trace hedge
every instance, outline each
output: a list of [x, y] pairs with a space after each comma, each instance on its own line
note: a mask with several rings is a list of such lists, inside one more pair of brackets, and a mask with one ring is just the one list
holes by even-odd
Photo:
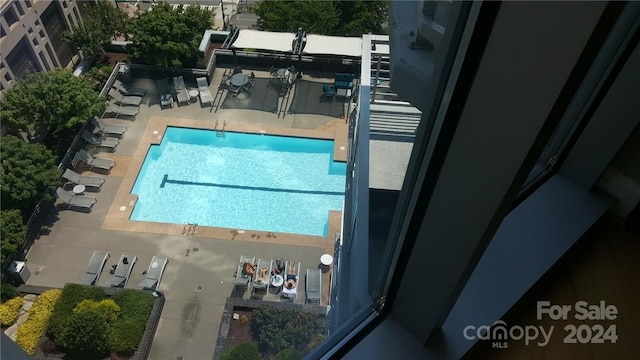
[[297, 351], [293, 349], [287, 349], [282, 351], [275, 356], [274, 360], [302, 360], [302, 355]]
[[16, 342], [20, 346], [29, 354], [33, 354], [34, 351], [40, 339], [46, 330], [49, 319], [56, 303], [60, 297], [61, 291], [56, 289], [43, 292], [34, 302], [31, 308], [27, 319], [24, 324], [18, 328]]
[[252, 330], [257, 336], [260, 345], [267, 346], [279, 351], [291, 348], [300, 350], [304, 350], [307, 344], [314, 339], [316, 335], [322, 332], [323, 326], [323, 320], [312, 314], [288, 310], [265, 307], [258, 307], [253, 311], [252, 324]]
[[255, 344], [251, 343], [240, 343], [233, 347], [234, 348], [227, 349], [220, 355], [219, 360], [261, 360], [261, 356]]
[[4, 303], [5, 302], [19, 296], [19, 292], [16, 287], [10, 284], [0, 284], [0, 302]]
[[22, 306], [24, 301], [22, 297], [16, 297], [7, 301], [0, 306], [0, 323], [3, 326], [10, 326], [14, 324], [17, 320], [20, 314], [20, 310]]
[[67, 349], [72, 358], [84, 359], [103, 358], [108, 354], [108, 344], [107, 337], [109, 326], [108, 315], [102, 313], [96, 308], [90, 308], [85, 310], [74, 312], [67, 321], [61, 334], [56, 340], [56, 344], [60, 344], [63, 349]]
[[121, 310], [117, 319], [112, 326], [109, 335], [109, 344], [110, 350], [120, 354], [126, 354], [133, 353], [137, 348], [153, 306], [154, 300], [153, 296], [149, 293], [144, 291], [130, 289], [126, 289], [115, 294], [112, 298]]
[[53, 312], [49, 321], [49, 326], [47, 332], [54, 342], [56, 338], [62, 334], [66, 321], [70, 318], [73, 313], [73, 311], [80, 302], [84, 300], [92, 300], [99, 301], [105, 298], [106, 296], [103, 289], [94, 287], [90, 287], [77, 284], [68, 284], [63, 290], [60, 298], [53, 310]]

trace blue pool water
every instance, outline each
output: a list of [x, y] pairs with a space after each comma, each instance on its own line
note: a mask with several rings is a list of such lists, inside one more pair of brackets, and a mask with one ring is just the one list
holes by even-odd
[[344, 197], [346, 163], [333, 161], [333, 141], [267, 135], [226, 132], [223, 137], [218, 137], [214, 131], [172, 127], [168, 127], [160, 145], [151, 146], [132, 190], [139, 197], [130, 219], [135, 220], [170, 223], [196, 223], [200, 226], [208, 226], [326, 236], [329, 210], [341, 210]]

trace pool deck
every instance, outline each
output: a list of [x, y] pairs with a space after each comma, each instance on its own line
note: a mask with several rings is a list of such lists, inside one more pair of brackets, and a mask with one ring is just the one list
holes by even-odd
[[[323, 305], [328, 305], [331, 271], [320, 265], [320, 256], [326, 253], [333, 254], [335, 234], [340, 231], [341, 212], [330, 211], [330, 228], [327, 237], [261, 232], [257, 231], [206, 227], [197, 227], [195, 235], [183, 234], [184, 224], [163, 224], [128, 220], [135, 197], [129, 193], [150, 144], [157, 143], [167, 125], [213, 129], [217, 120], [219, 127], [226, 123], [226, 131], [252, 132], [320, 138], [333, 138], [336, 143], [335, 159], [345, 160], [348, 128], [345, 119], [311, 114], [288, 114], [283, 117], [264, 111], [232, 109], [218, 109], [214, 111], [198, 102], [178, 107], [160, 109], [155, 81], [148, 79], [134, 79], [134, 85], [148, 88], [136, 120], [105, 118], [104, 123], [125, 124], [128, 129], [114, 153], [102, 153], [96, 150], [90, 150], [94, 155], [115, 160], [117, 165], [107, 174], [92, 172], [81, 166], [76, 167], [77, 172], [104, 176], [106, 180], [100, 192], [84, 194], [96, 197], [97, 201], [90, 213], [71, 211], [60, 205], [27, 256], [27, 263], [32, 275], [26, 284], [56, 287], [79, 281], [83, 276], [90, 257], [94, 250], [108, 251], [111, 255], [98, 281], [100, 287], [109, 279], [109, 267], [117, 262], [121, 254], [136, 255], [139, 260], [135, 265], [127, 288], [138, 288], [152, 257], [156, 255], [169, 257], [169, 261], [158, 289], [164, 294], [166, 301], [149, 359], [174, 360], [179, 357], [186, 359], [212, 359], [226, 297], [239, 296], [234, 291], [233, 282], [240, 255], [246, 255], [269, 259], [282, 259], [301, 262], [301, 282], [296, 303], [305, 303], [304, 276], [306, 269], [323, 269]], [[224, 69], [217, 69], [211, 86], [213, 94]], [[281, 301], [277, 294], [269, 294], [263, 298], [268, 301]], [[248, 298], [252, 295], [248, 292], [239, 295]], [[256, 71], [257, 76], [265, 75]]]

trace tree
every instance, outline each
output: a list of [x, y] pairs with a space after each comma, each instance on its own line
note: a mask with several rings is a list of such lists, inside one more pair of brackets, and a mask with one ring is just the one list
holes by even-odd
[[268, 346], [279, 351], [287, 349], [303, 349], [312, 339], [317, 334], [321, 332], [323, 327], [322, 320], [315, 315], [307, 313], [266, 307], [258, 307], [253, 312], [253, 333], [257, 334], [258, 340], [261, 345]]
[[0, 172], [0, 186], [2, 205], [4, 209], [14, 209], [29, 210], [42, 199], [48, 200], [52, 199], [48, 192], [59, 184], [59, 174], [55, 157], [44, 145], [27, 143], [13, 136], [5, 136], [0, 143], [0, 150], [2, 154], [2, 168]]
[[192, 6], [186, 9], [181, 6], [174, 10], [171, 5], [163, 2], [153, 7], [152, 11], [141, 13], [131, 26], [132, 43], [127, 47], [135, 62], [156, 66], [162, 69], [169, 67], [192, 67], [201, 66], [202, 56], [198, 48], [205, 30], [211, 29], [213, 22], [211, 12], [204, 10], [197, 6]]
[[94, 5], [83, 4], [86, 13], [83, 17], [83, 22], [70, 31], [65, 31], [63, 38], [68, 44], [82, 51], [86, 55], [93, 55], [104, 56], [109, 45], [112, 39], [123, 35], [127, 36], [127, 29], [129, 22], [129, 18], [127, 14], [107, 1], [100, 1]]
[[387, 20], [388, 7], [387, 2], [378, 0], [370, 1], [339, 1], [335, 0], [325, 1], [304, 1], [300, 0], [292, 1], [269, 1], [265, 0], [258, 3], [255, 11], [258, 16], [257, 27], [262, 30], [273, 31], [295, 32], [298, 28], [302, 28], [309, 33], [325, 35], [346, 36], [360, 36], [369, 32], [378, 34], [387, 32], [384, 27]]
[[22, 79], [16, 82], [13, 87], [6, 92], [1, 102], [0, 117], [9, 132], [16, 135], [19, 130], [27, 132], [40, 127], [57, 131], [72, 128], [87, 121], [91, 117], [101, 114], [105, 108], [105, 103], [92, 88], [92, 84], [86, 80], [75, 76], [67, 69], [58, 69], [50, 72], [29, 73]]
[[0, 221], [0, 241], [1, 247], [0, 251], [1, 257], [1, 263], [4, 264], [6, 260], [15, 254], [21, 241], [23, 240], [26, 235], [27, 229], [23, 221], [20, 210], [14, 209], [12, 210], [2, 210]]
[[75, 355], [80, 355], [80, 358], [94, 358], [106, 354], [108, 349], [108, 342], [109, 322], [106, 316], [95, 309], [77, 312], [72, 314], [67, 321], [66, 325], [61, 334], [60, 338], [56, 339], [56, 344], [60, 344], [63, 348], [67, 349]]

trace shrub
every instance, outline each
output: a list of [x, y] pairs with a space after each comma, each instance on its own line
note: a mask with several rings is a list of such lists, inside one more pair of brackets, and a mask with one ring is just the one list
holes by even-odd
[[112, 297], [116, 304], [120, 306], [121, 309], [120, 318], [130, 318], [139, 319], [145, 323], [149, 316], [153, 307], [154, 299], [152, 295], [148, 292], [131, 289], [126, 289], [119, 292]]
[[240, 318], [240, 321], [241, 325], [245, 325], [249, 323], [249, 319], [246, 315], [242, 315]]
[[63, 290], [59, 300], [54, 308], [49, 322], [48, 333], [54, 342], [64, 329], [65, 323], [69, 319], [78, 303], [85, 299], [98, 301], [105, 298], [105, 294], [103, 289], [75, 284], [68, 284]]
[[95, 307], [86, 307], [72, 314], [68, 320], [64, 327], [62, 332], [55, 342], [64, 348], [69, 350], [69, 353], [79, 358], [92, 358], [97, 356], [106, 354], [108, 347], [107, 339], [109, 324], [108, 318]]
[[124, 354], [132, 353], [136, 350], [150, 314], [153, 307], [154, 299], [150, 293], [138, 290], [126, 289], [115, 294], [112, 299], [119, 305], [121, 310], [118, 318], [114, 323], [109, 333], [109, 346], [111, 350], [117, 353]]
[[297, 351], [293, 349], [287, 349], [282, 351], [275, 356], [275, 360], [302, 360], [302, 355]]
[[[20, 210], [16, 209], [11, 210], [2, 210], [0, 218], [0, 245], [1, 249], [0, 256], [0, 260], [3, 264], [17, 252], [19, 245], [25, 237], [27, 232], [27, 228], [24, 224]], [[2, 293], [2, 302], [6, 301], [4, 293], [5, 289], [3, 284], [1, 289]], [[7, 155], [4, 153], [3, 158]], [[15, 188], [10, 190], [15, 191]]]
[[220, 355], [219, 360], [261, 360], [260, 354], [255, 344], [251, 343], [240, 343], [233, 347], [234, 348], [227, 349]]
[[128, 354], [132, 353], [137, 349], [140, 339], [145, 327], [146, 322], [140, 322], [139, 320], [130, 318], [116, 321], [111, 328], [108, 339], [109, 348], [113, 351], [120, 354]]
[[23, 304], [23, 299], [19, 296], [7, 301], [0, 306], [0, 323], [4, 326], [10, 326], [14, 324], [17, 320], [19, 316], [21, 308]]
[[19, 296], [19, 293], [18, 289], [14, 286], [10, 284], [1, 284], [0, 287], [0, 302], [4, 303], [5, 302]]
[[254, 333], [257, 334], [259, 343], [273, 348], [279, 351], [291, 348], [298, 349], [303, 349], [306, 344], [308, 344], [312, 337], [322, 331], [323, 322], [316, 315], [305, 313], [265, 307], [255, 308], [253, 315], [253, 319]]
[[73, 311], [74, 313], [78, 313], [94, 311], [104, 316], [108, 320], [106, 321], [112, 322], [116, 320], [120, 311], [120, 307], [116, 304], [114, 300], [110, 299], [105, 299], [98, 302], [91, 300], [84, 300], [79, 303], [76, 306]]
[[61, 290], [56, 289], [43, 292], [34, 302], [31, 308], [27, 319], [24, 324], [18, 328], [16, 342], [20, 346], [29, 354], [33, 354], [34, 351], [40, 339], [46, 330], [48, 321], [52, 313], [54, 307], [61, 294]]

